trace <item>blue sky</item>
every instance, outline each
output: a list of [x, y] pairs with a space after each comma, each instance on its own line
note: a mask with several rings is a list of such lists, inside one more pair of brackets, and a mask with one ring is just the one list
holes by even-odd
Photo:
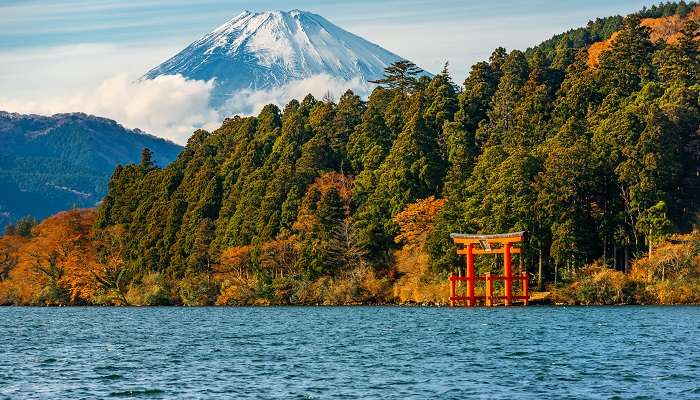
[[[245, 9], [256, 10], [297, 8], [317, 12], [337, 24], [418, 63], [428, 69], [437, 70], [445, 60], [450, 60], [456, 75], [463, 77], [471, 63], [484, 58], [497, 45], [513, 48], [524, 48], [569, 28], [582, 25], [593, 17], [629, 13], [653, 2], [636, 0], [595, 0], [409, 1], [354, 0], [350, 1], [232, 1], [137, 0], [125, 1], [102, 0], [2, 0], [0, 8], [0, 54], [43, 52], [69, 46], [92, 46], [107, 45], [119, 48], [121, 56], [146, 70], [155, 62], [184, 46]], [[131, 47], [138, 56], [148, 47], [153, 54], [140, 62], [127, 51]]]
[[598, 0], [537, 0], [523, 1], [505, 0], [488, 2], [471, 0], [463, 1], [358, 0], [348, 1], [267, 1], [205, 0], [200, 1], [166, 0], [3, 0], [0, 4], [0, 14], [3, 22], [0, 26], [0, 50], [82, 43], [129, 43], [147, 41], [183, 44], [246, 9], [255, 10], [297, 8], [317, 12], [346, 28], [378, 26], [390, 27], [430, 24], [498, 24], [495, 19], [517, 19], [522, 27], [528, 27], [532, 36], [525, 39], [536, 41], [567, 27], [579, 25], [594, 17], [634, 11], [651, 2], [635, 0], [602, 1]]
[[473, 63], [485, 59], [496, 46], [524, 49], [565, 30], [583, 25], [595, 17], [630, 13], [655, 2], [638, 0], [492, 0], [488, 1], [462, 0], [423, 1], [405, 0], [266, 1], [214, 0], [189, 1], [181, 0], [0, 0], [0, 108], [16, 107], [18, 112], [32, 110], [31, 103], [40, 111], [47, 108], [38, 107], [44, 99], [92, 90], [114, 76], [121, 75], [134, 79], [171, 56], [191, 42], [244, 10], [301, 9], [318, 13], [338, 25], [412, 61], [431, 71], [439, 71], [445, 61], [449, 61], [455, 80], [461, 82]]

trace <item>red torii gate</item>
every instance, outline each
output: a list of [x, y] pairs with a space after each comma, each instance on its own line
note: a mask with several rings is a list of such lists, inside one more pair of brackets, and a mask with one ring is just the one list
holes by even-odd
[[[505, 300], [506, 307], [512, 305], [514, 300], [522, 300], [524, 305], [528, 305], [529, 299], [529, 285], [527, 273], [523, 271], [514, 278], [512, 270], [512, 254], [521, 254], [521, 249], [512, 245], [524, 242], [525, 231], [512, 233], [484, 235], [478, 234], [466, 234], [452, 233], [450, 236], [458, 247], [457, 253], [466, 256], [466, 267], [465, 276], [450, 274], [450, 305], [454, 306], [457, 301], [464, 301], [465, 306], [471, 307], [476, 306], [478, 300], [483, 300], [486, 306], [494, 306], [501, 299]], [[474, 257], [478, 254], [504, 254], [504, 272], [503, 276], [488, 274], [479, 276], [475, 276]], [[504, 281], [504, 296], [498, 296], [494, 294], [493, 281]], [[466, 296], [456, 296], [456, 285], [457, 281], [465, 282], [467, 287]], [[475, 290], [475, 281], [486, 281], [485, 295], [477, 296]], [[522, 295], [513, 296], [513, 280], [522, 281]]]

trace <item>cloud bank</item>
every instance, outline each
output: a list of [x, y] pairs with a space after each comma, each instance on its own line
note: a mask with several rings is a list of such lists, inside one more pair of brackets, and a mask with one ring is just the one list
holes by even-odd
[[271, 103], [282, 107], [292, 99], [303, 99], [308, 93], [320, 98], [328, 94], [337, 99], [348, 89], [365, 96], [371, 88], [358, 78], [348, 81], [336, 79], [328, 75], [320, 75], [292, 82], [284, 86], [267, 90], [244, 90], [234, 94], [220, 107], [215, 109], [210, 106], [210, 97], [215, 85], [214, 80], [206, 81], [190, 80], [178, 75], [160, 76], [152, 80], [132, 80], [125, 74], [119, 74], [104, 81], [93, 89], [76, 92], [72, 95], [51, 97], [40, 100], [27, 101], [0, 98], [0, 110], [23, 113], [50, 114], [69, 112], [82, 112], [112, 119], [129, 128], [136, 128], [184, 145], [192, 132], [200, 128], [211, 130], [217, 128], [225, 117], [236, 115], [255, 115], [266, 105]]
[[346, 90], [351, 90], [361, 96], [366, 96], [370, 90], [370, 86], [359, 78], [348, 80], [341, 80], [326, 74], [321, 74], [305, 79], [291, 82], [283, 86], [266, 90], [243, 90], [232, 95], [221, 108], [222, 113], [233, 114], [254, 115], [260, 112], [265, 105], [274, 104], [282, 107], [293, 99], [302, 100], [308, 93], [319, 99], [327, 95], [337, 100]]
[[213, 87], [213, 81], [206, 82], [188, 80], [179, 75], [159, 77], [153, 80], [133, 81], [124, 74], [120, 74], [104, 81], [92, 90], [87, 90], [63, 97], [48, 98], [36, 101], [16, 101], [0, 98], [0, 109], [8, 111], [24, 113], [51, 114], [66, 112], [83, 112], [113, 119], [129, 128], [138, 128], [149, 133], [172, 140], [178, 143], [184, 143], [194, 130], [201, 127], [212, 128], [219, 118], [218, 113], [208, 106], [210, 93]]

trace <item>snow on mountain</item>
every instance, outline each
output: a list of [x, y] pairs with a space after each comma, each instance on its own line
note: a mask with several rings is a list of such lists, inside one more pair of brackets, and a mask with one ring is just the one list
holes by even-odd
[[190, 45], [170, 59], [145, 74], [143, 78], [153, 79], [159, 76], [180, 74], [188, 79], [205, 80], [215, 79], [215, 86], [210, 103], [215, 106], [221, 105], [234, 94], [242, 90], [263, 90], [279, 88], [292, 82], [323, 75], [347, 82], [354, 81], [362, 83], [382, 77], [386, 66], [403, 58], [338, 27], [319, 15], [301, 10], [253, 12], [245, 11]]

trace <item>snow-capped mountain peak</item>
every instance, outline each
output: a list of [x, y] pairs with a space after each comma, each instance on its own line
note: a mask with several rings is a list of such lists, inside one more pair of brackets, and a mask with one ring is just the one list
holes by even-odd
[[403, 58], [338, 27], [319, 15], [295, 9], [287, 12], [283, 11], [254, 12], [246, 10], [191, 44], [175, 56], [148, 72], [143, 78], [152, 79], [160, 75], [180, 74], [187, 78], [201, 80], [215, 79], [215, 88], [211, 103], [220, 104], [233, 94], [244, 89], [259, 90], [279, 87], [291, 82], [324, 74], [337, 79], [347, 81], [358, 79], [363, 82], [380, 78], [386, 66]]

